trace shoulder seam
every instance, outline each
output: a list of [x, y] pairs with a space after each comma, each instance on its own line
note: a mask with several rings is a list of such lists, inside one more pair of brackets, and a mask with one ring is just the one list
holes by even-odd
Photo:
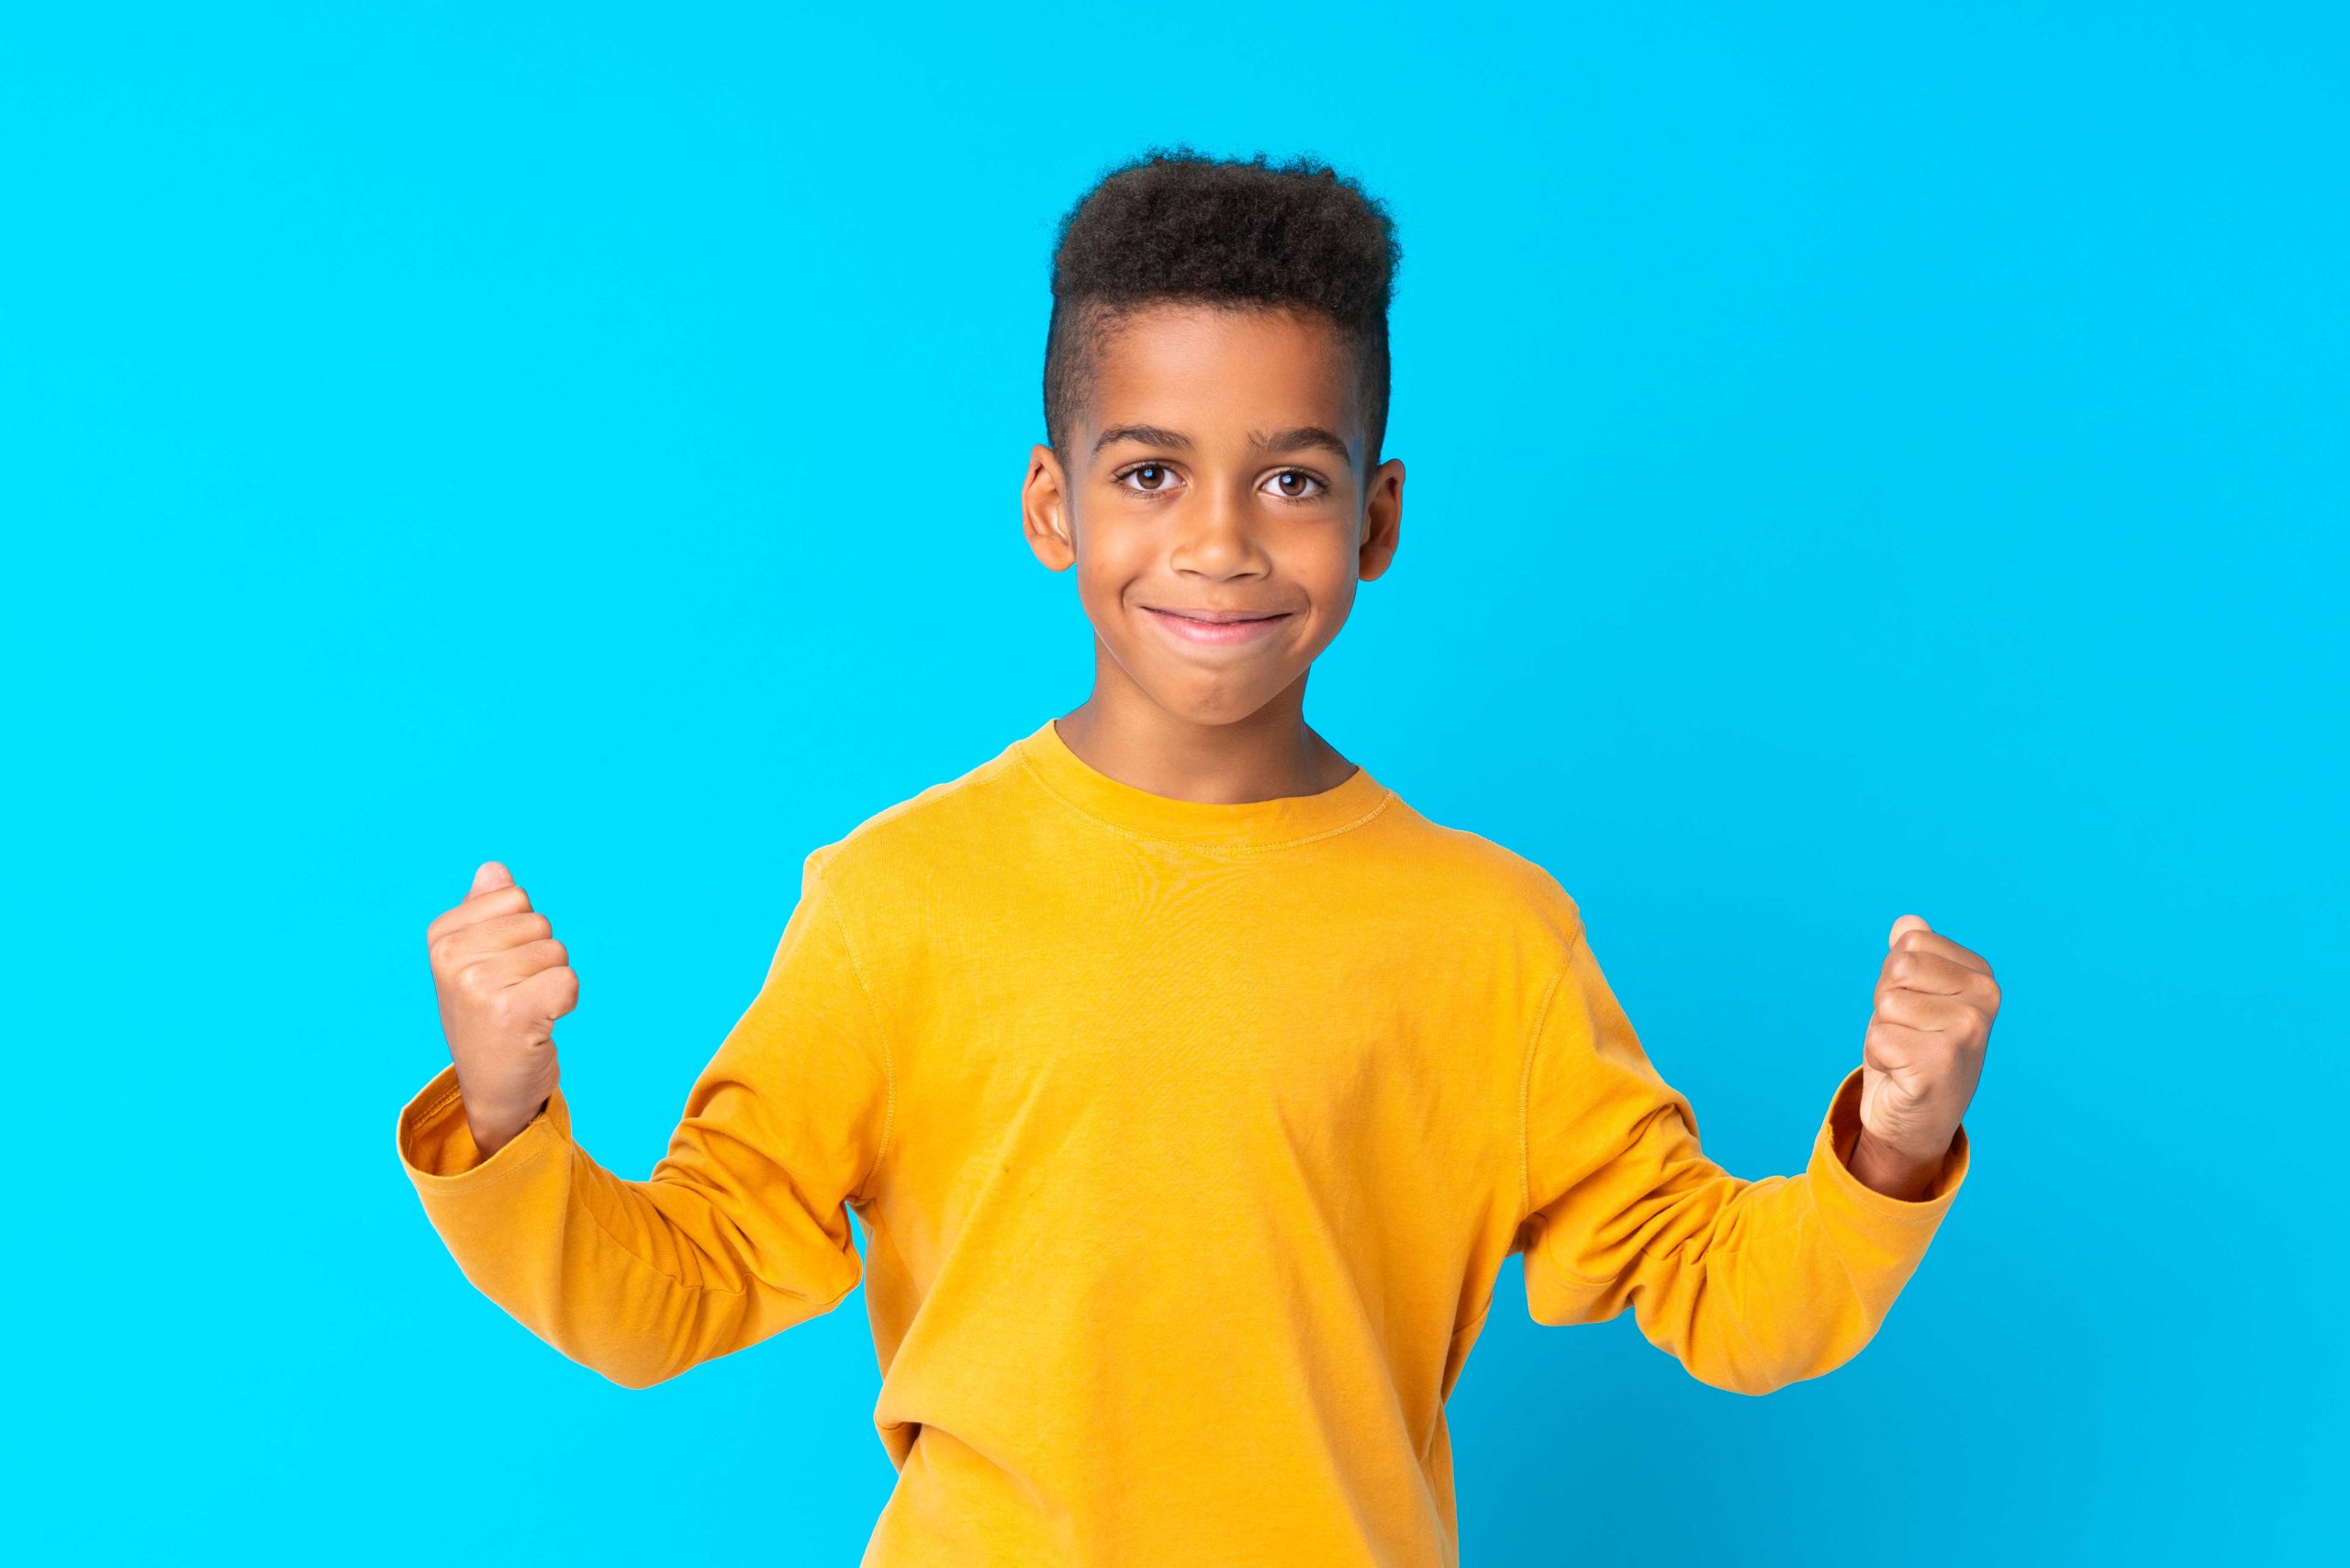
[[822, 849], [841, 853], [854, 841], [904, 816], [916, 814], [969, 789], [980, 787], [1007, 771], [1010, 758], [1001, 754], [978, 763], [953, 778], [937, 781], [863, 818]]
[[883, 1058], [885, 1075], [885, 1112], [882, 1134], [873, 1159], [849, 1195], [851, 1203], [861, 1209], [867, 1201], [867, 1189], [889, 1148], [893, 1134], [898, 1096], [893, 1057], [883, 1019], [873, 996], [841, 911], [837, 888], [825, 878], [825, 868], [831, 858], [829, 855], [811, 868], [815, 879], [825, 888], [825, 906], [839, 935], [860, 995], [864, 1000]]
[[1519, 1143], [1521, 1198], [1518, 1224], [1522, 1226], [1533, 1208], [1530, 1191], [1529, 1122], [1528, 1114], [1531, 1072], [1551, 1005], [1568, 972], [1564, 963], [1550, 980], [1538, 1008], [1522, 1062], [1519, 1098]]

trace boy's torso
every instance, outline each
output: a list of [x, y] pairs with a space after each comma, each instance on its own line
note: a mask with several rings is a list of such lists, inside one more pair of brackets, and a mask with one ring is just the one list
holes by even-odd
[[[1366, 778], [1346, 798], [1361, 811], [1220, 843], [1212, 833], [1158, 836], [1156, 818], [1121, 814], [1135, 797], [1080, 778], [1041, 730], [966, 775], [881, 812], [824, 852], [852, 946], [890, 1047], [892, 1131], [863, 1194], [868, 1309], [886, 1378], [874, 1418], [901, 1475], [867, 1560], [1093, 1561], [1221, 1561], [1447, 1562], [1454, 1551], [1449, 1450], [1441, 1417], [1522, 1215], [1521, 1092], [1528, 1038], [1576, 921], [1572, 903], [1543, 869], [1476, 835], [1436, 825]], [[1235, 1529], [1289, 1544], [1287, 1551], [1235, 1544]]]

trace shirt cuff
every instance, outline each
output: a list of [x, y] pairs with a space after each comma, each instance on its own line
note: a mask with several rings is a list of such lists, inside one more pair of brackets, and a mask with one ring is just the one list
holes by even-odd
[[1830, 1218], [1850, 1227], [1880, 1237], [1895, 1248], [1921, 1247], [1930, 1238], [1964, 1182], [1970, 1162], [1969, 1140], [1964, 1123], [1955, 1130], [1952, 1145], [1924, 1196], [1915, 1200], [1899, 1199], [1868, 1186], [1846, 1165], [1837, 1150], [1856, 1139], [1861, 1127], [1859, 1108], [1864, 1068], [1855, 1066], [1836, 1090], [1815, 1139], [1808, 1165], [1818, 1204]]
[[410, 1098], [399, 1114], [396, 1132], [397, 1148], [405, 1170], [420, 1193], [455, 1193], [495, 1183], [571, 1140], [570, 1116], [559, 1085], [536, 1117], [485, 1159], [466, 1121], [453, 1062], [444, 1067]]

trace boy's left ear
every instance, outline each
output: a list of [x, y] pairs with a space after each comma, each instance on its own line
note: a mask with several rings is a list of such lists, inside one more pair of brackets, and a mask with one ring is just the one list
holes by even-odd
[[1372, 470], [1367, 485], [1362, 540], [1359, 554], [1358, 578], [1366, 582], [1384, 574], [1400, 545], [1402, 498], [1404, 466], [1401, 460], [1389, 458]]
[[1050, 571], [1064, 571], [1075, 563], [1075, 550], [1067, 480], [1057, 454], [1048, 444], [1033, 445], [1022, 496], [1024, 531], [1033, 553]]

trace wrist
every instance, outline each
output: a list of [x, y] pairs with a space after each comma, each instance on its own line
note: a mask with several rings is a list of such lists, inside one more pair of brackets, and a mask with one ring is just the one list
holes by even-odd
[[465, 1113], [468, 1128], [481, 1159], [486, 1160], [516, 1137], [543, 1113], [552, 1098], [551, 1094], [541, 1101], [537, 1106], [521, 1112], [490, 1111], [476, 1116], [469, 1105]]
[[1922, 1201], [1928, 1194], [1945, 1163], [1951, 1140], [1945, 1139], [1940, 1150], [1930, 1154], [1899, 1148], [1874, 1137], [1863, 1126], [1857, 1136], [1846, 1161], [1847, 1168], [1863, 1184], [1886, 1196], [1908, 1202]]

